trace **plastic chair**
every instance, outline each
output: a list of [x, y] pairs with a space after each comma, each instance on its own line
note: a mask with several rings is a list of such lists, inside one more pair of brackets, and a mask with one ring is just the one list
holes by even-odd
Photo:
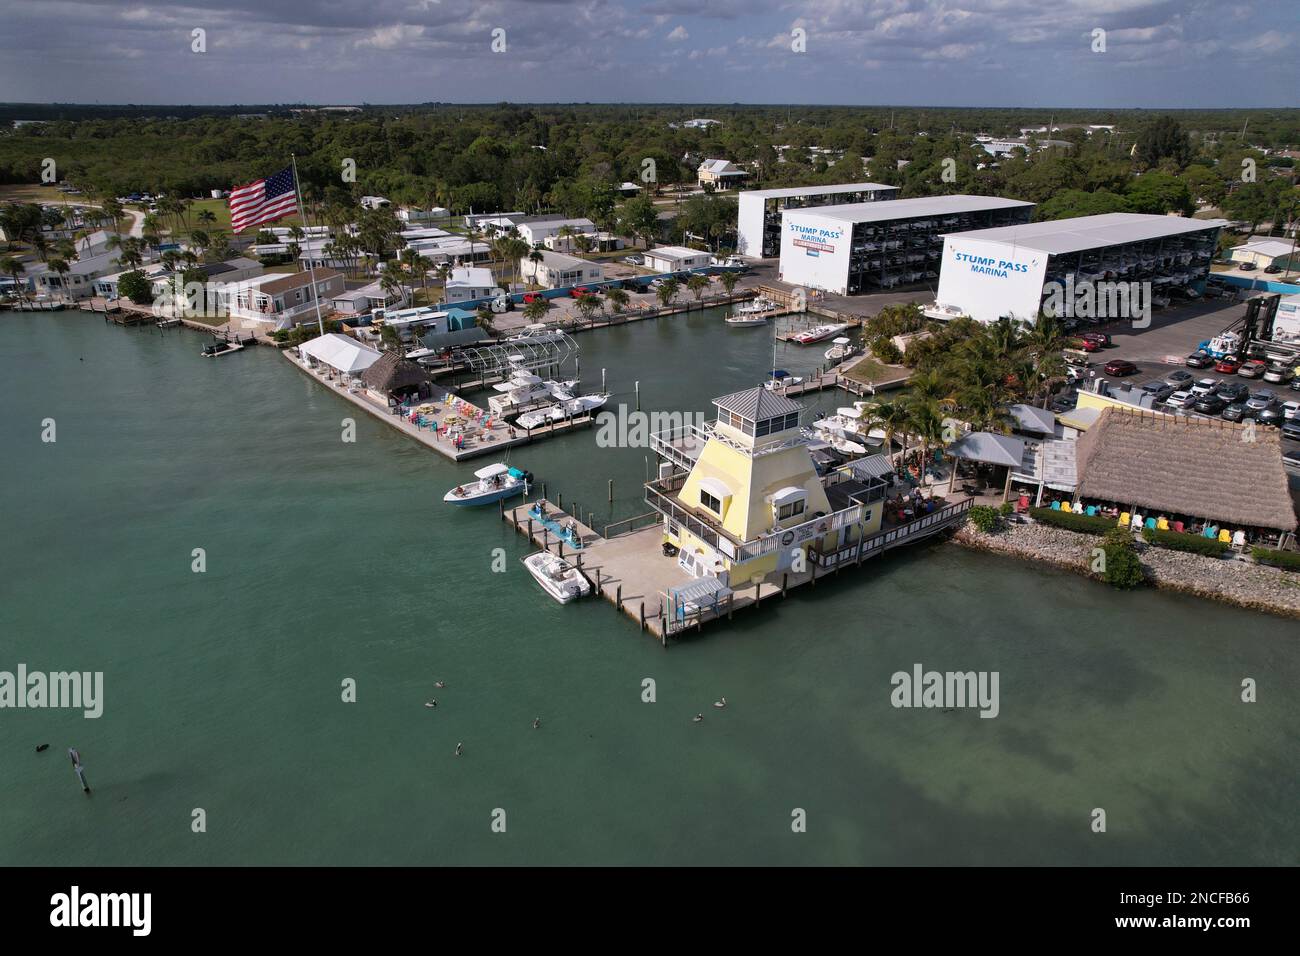
[[1219, 531], [1218, 540], [1223, 543], [1231, 543], [1232, 537], [1228, 529], [1224, 528]]
[[1218, 531], [1218, 527], [1211, 525], [1207, 525], [1201, 534], [1205, 537], [1212, 539], [1217, 537]]
[[1185, 524], [1181, 521], [1174, 521], [1173, 524], [1173, 529], [1175, 532], [1182, 533], [1185, 531]]
[[1155, 530], [1157, 526], [1155, 518], [1151, 517], [1147, 517], [1145, 520], [1145, 527], [1148, 529]]
[[1072, 513], [1072, 508], [1070, 502], [1066, 501], [1061, 503], [1060, 510], [1066, 513]]
[[1131, 516], [1129, 512], [1125, 511], [1120, 514], [1118, 522], [1118, 526], [1122, 527], [1126, 527], [1129, 525]]
[[1098, 515], [1098, 510], [1097, 506], [1087, 506], [1086, 511], [1086, 515], [1090, 517], [1094, 517]]
[[1157, 530], [1169, 530], [1169, 523], [1167, 517], [1161, 516], [1156, 523]]
[[1062, 510], [1061, 503], [1058, 501], [1053, 501], [1050, 506], [1050, 510], [1058, 511]]

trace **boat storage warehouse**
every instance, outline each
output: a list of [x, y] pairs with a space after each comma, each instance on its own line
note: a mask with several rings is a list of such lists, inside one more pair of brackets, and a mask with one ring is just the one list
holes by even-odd
[[1150, 283], [1151, 294], [1158, 297], [1189, 289], [1201, 291], [1224, 220], [1199, 220], [1174, 216], [1114, 213], [955, 233], [945, 234], [940, 281], [935, 305], [924, 312], [932, 317], [947, 318], [965, 315], [986, 323], [1007, 315], [1032, 322], [1038, 314], [1049, 283], [1060, 283], [1063, 291], [1077, 290], [1081, 282]]
[[938, 277], [944, 233], [1029, 222], [1033, 203], [994, 197], [951, 195], [783, 210], [780, 253], [780, 278], [785, 282], [839, 294], [874, 292]]
[[779, 255], [781, 239], [781, 217], [784, 210], [819, 206], [852, 204], [888, 199], [897, 196], [898, 187], [874, 183], [855, 183], [823, 186], [811, 186], [743, 191], [738, 194], [738, 234], [737, 251], [740, 255], [759, 258], [771, 258]]

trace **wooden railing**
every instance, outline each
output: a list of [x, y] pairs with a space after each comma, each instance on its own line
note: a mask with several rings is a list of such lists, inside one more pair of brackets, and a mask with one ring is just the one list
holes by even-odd
[[813, 564], [824, 569], [832, 568], [841, 563], [868, 558], [897, 546], [927, 537], [958, 523], [974, 503], [973, 499], [965, 499], [902, 525], [878, 533], [870, 537], [847, 545], [835, 551], [822, 552], [815, 548], [809, 549], [809, 558]]

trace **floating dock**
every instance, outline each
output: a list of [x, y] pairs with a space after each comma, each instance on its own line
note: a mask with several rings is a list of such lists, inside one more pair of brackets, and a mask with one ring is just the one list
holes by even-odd
[[[938, 499], [935, 511], [906, 522], [887, 520], [878, 533], [833, 552], [809, 551], [808, 571], [788, 572], [730, 593], [719, 606], [672, 618], [668, 590], [691, 582], [692, 576], [679, 567], [675, 559], [663, 554], [664, 533], [661, 516], [655, 511], [606, 526], [602, 534], [594, 529], [590, 512], [586, 523], [580, 519], [581, 506], [573, 502], [567, 512], [560, 496], [553, 502], [543, 498], [511, 507], [501, 503], [501, 517], [533, 544], [570, 561], [589, 581], [597, 593], [666, 646], [668, 638], [701, 629], [706, 622], [731, 618], [735, 612], [788, 594], [791, 589], [806, 584], [814, 587], [818, 580], [893, 549], [921, 541], [960, 525], [975, 500], [969, 497]], [[575, 549], [571, 540], [556, 536], [572, 521], [581, 547]], [[546, 519], [540, 519], [533, 510], [538, 500], [546, 504]]]
[[[514, 427], [492, 415], [493, 427], [483, 427], [466, 436], [464, 444], [458, 449], [452, 438], [441, 434], [434, 428], [413, 423], [391, 406], [382, 406], [362, 388], [353, 388], [305, 365], [291, 349], [280, 352], [287, 361], [334, 394], [452, 461], [461, 461], [499, 452], [516, 446], [529, 444], [540, 439], [590, 426], [594, 421], [594, 415], [589, 412], [528, 430]], [[479, 416], [488, 417], [488, 412], [457, 397], [458, 406], [447, 408], [461, 417]], [[439, 395], [426, 404], [445, 404], [446, 390], [440, 390]]]

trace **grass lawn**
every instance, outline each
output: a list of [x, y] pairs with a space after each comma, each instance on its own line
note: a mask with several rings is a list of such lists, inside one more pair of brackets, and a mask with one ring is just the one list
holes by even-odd
[[85, 196], [68, 196], [59, 192], [55, 186], [40, 184], [10, 184], [0, 186], [0, 203], [7, 202], [44, 202], [67, 201], [72, 202], [85, 201]]
[[224, 324], [229, 321], [227, 317], [223, 317], [207, 315], [195, 315], [191, 316], [187, 316], [188, 319], [206, 325], [216, 327]]
[[[231, 229], [230, 214], [226, 199], [210, 199], [187, 200], [188, 209], [187, 218], [193, 229], [219, 230], [229, 233]], [[301, 222], [298, 216], [295, 214], [283, 219], [257, 227], [249, 227], [243, 234], [252, 236], [261, 228], [282, 227], [286, 228]], [[197, 219], [199, 213], [204, 210], [208, 210], [216, 216], [216, 222], [207, 226], [201, 225]], [[168, 217], [162, 217], [165, 223]], [[137, 207], [144, 211], [143, 207]]]
[[911, 374], [907, 368], [900, 366], [891, 366], [880, 362], [871, 356], [866, 356], [844, 373], [845, 377], [861, 383], [880, 382], [899, 378]]

